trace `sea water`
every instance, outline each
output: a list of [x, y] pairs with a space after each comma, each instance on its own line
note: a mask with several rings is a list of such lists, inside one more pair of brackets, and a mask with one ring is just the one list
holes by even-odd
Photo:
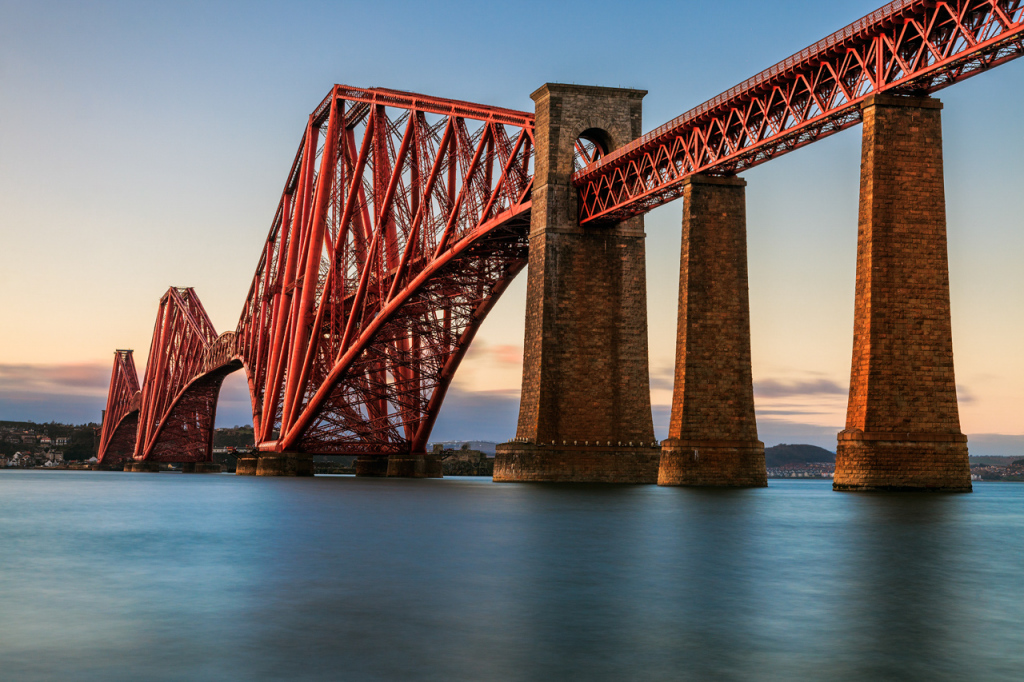
[[973, 494], [839, 494], [826, 481], [771, 481], [767, 489], [730, 491], [632, 486], [503, 484], [480, 478], [429, 480], [360, 479], [339, 476], [293, 479], [204, 475], [0, 470], [0, 680], [1021, 680], [1024, 670], [1024, 483], [976, 483]]

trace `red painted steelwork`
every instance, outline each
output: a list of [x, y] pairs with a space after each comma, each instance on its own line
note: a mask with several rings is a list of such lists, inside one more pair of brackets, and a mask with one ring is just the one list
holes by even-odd
[[682, 196], [682, 179], [695, 173], [731, 175], [861, 122], [860, 105], [867, 96], [882, 92], [914, 94], [929, 94], [1024, 54], [1024, 0], [897, 0], [576, 172], [572, 178], [580, 193], [581, 223], [597, 220], [620, 220], [643, 213]]
[[207, 358], [217, 339], [215, 330], [193, 289], [171, 287], [161, 299], [142, 388], [138, 430], [133, 457], [138, 460], [184, 462], [210, 461], [217, 398], [223, 377], [241, 366], [237, 361], [220, 367], [213, 367]]
[[[217, 394], [225, 374], [246, 366], [257, 444], [261, 450], [337, 454], [383, 455], [423, 451], [450, 382], [485, 315], [526, 262], [533, 176], [534, 120], [531, 114], [390, 90], [335, 86], [310, 116], [269, 233], [236, 331], [217, 337], [193, 290], [172, 288], [162, 297], [140, 401], [134, 457], [164, 461], [209, 460]], [[574, 182], [580, 190], [581, 223], [635, 216], [682, 195], [682, 180], [691, 173], [732, 174], [860, 122], [860, 102], [876, 92], [927, 94], [1024, 54], [1024, 0], [898, 0], [607, 156], [593, 141], [580, 140]], [[109, 458], [118, 429], [129, 429], [124, 379], [114, 368], [102, 450]]]
[[138, 376], [134, 363], [132, 350], [116, 350], [115, 354], [107, 402], [103, 420], [97, 458], [100, 464], [111, 465], [131, 459], [135, 448], [135, 441], [141, 395]]
[[423, 451], [451, 378], [486, 313], [526, 262], [534, 140], [532, 114], [383, 89], [366, 90], [337, 85], [310, 117], [266, 243], [237, 330], [236, 350], [248, 371], [257, 444], [262, 450], [344, 454], [383, 454]]

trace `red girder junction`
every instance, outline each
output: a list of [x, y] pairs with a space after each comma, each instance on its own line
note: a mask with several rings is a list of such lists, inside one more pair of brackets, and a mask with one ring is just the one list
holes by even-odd
[[580, 222], [623, 219], [644, 213], [681, 196], [683, 180], [693, 174], [731, 175], [861, 122], [860, 104], [870, 95], [885, 92], [896, 94], [929, 94], [1024, 54], [1024, 0], [898, 0], [891, 3], [574, 173], [573, 180], [580, 193]]
[[262, 450], [346, 454], [382, 454], [423, 451], [447, 388], [481, 321], [526, 261], [533, 151], [533, 116], [525, 113], [382, 89], [367, 90], [337, 85], [311, 115], [285, 187], [236, 331], [238, 356], [247, 367], [257, 444]]
[[132, 350], [116, 350], [97, 456], [99, 463], [109, 465], [131, 459], [134, 453], [141, 394], [137, 371], [135, 367]]
[[389, 90], [335, 86], [309, 118], [236, 331], [218, 335], [193, 289], [171, 287], [161, 299], [141, 392], [129, 351], [118, 353], [111, 383], [101, 452], [109, 459], [116, 442], [118, 457], [152, 461], [195, 462], [210, 460], [217, 397], [224, 375], [246, 367], [258, 446], [264, 450], [382, 455], [423, 450], [451, 379], [484, 317], [526, 261], [534, 139], [532, 114]]
[[218, 337], [210, 320], [193, 289], [170, 287], [161, 299], [141, 392], [137, 434], [134, 446], [134, 460], [181, 462], [201, 462], [210, 460], [217, 399], [224, 376], [241, 367], [241, 363], [233, 359], [233, 333]]

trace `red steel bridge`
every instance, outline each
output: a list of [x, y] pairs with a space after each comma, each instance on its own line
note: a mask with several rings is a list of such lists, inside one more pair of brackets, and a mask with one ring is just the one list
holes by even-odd
[[[218, 391], [225, 375], [244, 367], [251, 397], [256, 444], [261, 451], [382, 456], [423, 452], [449, 385], [477, 330], [496, 300], [527, 263], [535, 139], [533, 114], [384, 89], [365, 89], [336, 85], [308, 118], [236, 328], [218, 335], [193, 289], [171, 287], [161, 298], [145, 375], [140, 386], [131, 351], [116, 351], [98, 458], [108, 465], [127, 460], [209, 462]], [[695, 174], [732, 175], [859, 123], [863, 100], [878, 93], [925, 95], [1024, 55], [1024, 0], [897, 0], [609, 154], [598, 141], [580, 139], [573, 183], [578, 191], [581, 224], [625, 220], [682, 196], [683, 179]]]

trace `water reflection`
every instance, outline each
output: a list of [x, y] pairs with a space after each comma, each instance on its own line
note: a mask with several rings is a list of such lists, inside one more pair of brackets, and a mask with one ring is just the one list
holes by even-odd
[[764, 607], [762, 589], [755, 578], [763, 553], [762, 519], [757, 510], [757, 491], [724, 491], [671, 489], [664, 497], [660, 521], [664, 555], [658, 567], [662, 593], [655, 612], [662, 634], [657, 649], [668, 654], [658, 666], [658, 673], [666, 679], [742, 679], [756, 671], [760, 641], [756, 614]]
[[223, 476], [3, 471], [0, 487], [0, 679], [116, 680], [332, 679], [359, 680], [739, 680], [1017, 679], [1024, 663], [1023, 605], [1015, 595], [1024, 558], [1024, 486], [993, 483], [961, 496], [833, 494], [825, 482], [780, 482], [760, 491], [709, 491], [636, 487], [503, 485], [484, 479], [397, 481], [326, 477], [305, 481]]
[[968, 502], [964, 496], [908, 494], [884, 495], [851, 495], [846, 529], [836, 547], [836, 570], [842, 575], [834, 602], [837, 629], [835, 643], [837, 676], [850, 679], [970, 679], [975, 662], [963, 629], [968, 623], [970, 588], [965, 582], [967, 567], [964, 558], [977, 550], [961, 520]]
[[660, 596], [658, 570], [663, 549], [658, 545], [659, 535], [645, 520], [652, 506], [652, 498], [643, 487], [616, 488], [607, 486], [522, 486], [515, 494], [519, 521], [513, 531], [513, 555], [519, 558], [507, 567], [504, 581], [511, 586], [509, 607], [515, 611], [514, 627], [504, 628], [519, 660], [508, 657], [509, 669], [529, 670], [522, 665], [528, 660], [533, 671], [517, 679], [624, 679], [649, 662], [652, 637], [650, 605]]

